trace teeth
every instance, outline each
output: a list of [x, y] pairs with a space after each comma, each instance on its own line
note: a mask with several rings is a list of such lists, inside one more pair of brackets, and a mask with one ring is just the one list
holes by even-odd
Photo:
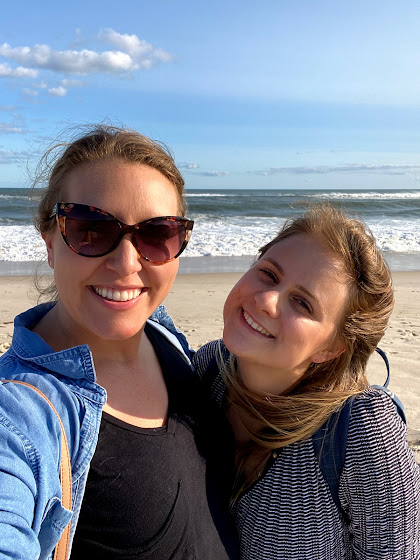
[[267, 331], [260, 325], [254, 321], [253, 320], [249, 314], [245, 311], [243, 311], [243, 315], [247, 323], [255, 330], [266, 336], [271, 337], [273, 336]]
[[100, 288], [93, 286], [94, 291], [99, 295], [104, 298], [114, 301], [122, 301], [122, 302], [131, 300], [140, 295], [141, 291], [140, 289], [136, 289], [127, 291], [126, 290], [120, 291], [109, 288]]

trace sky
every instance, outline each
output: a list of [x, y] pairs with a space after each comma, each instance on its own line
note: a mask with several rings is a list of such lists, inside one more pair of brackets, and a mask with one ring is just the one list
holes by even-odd
[[0, 187], [27, 187], [39, 156], [57, 140], [74, 135], [74, 126], [103, 122], [133, 128], [169, 146], [185, 178], [187, 189], [266, 188], [293, 189], [420, 189], [420, 0], [258, 0], [215, 0], [198, 2], [190, 0], [74, 0], [68, 2], [21, 0], [3, 4], [0, 21]]

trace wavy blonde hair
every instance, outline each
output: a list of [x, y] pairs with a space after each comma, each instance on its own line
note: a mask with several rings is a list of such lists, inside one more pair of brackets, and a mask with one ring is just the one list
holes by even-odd
[[235, 408], [248, 432], [251, 444], [237, 452], [237, 482], [234, 494], [236, 498], [259, 477], [272, 451], [311, 437], [334, 411], [344, 404], [347, 397], [361, 392], [367, 388], [366, 368], [368, 360], [385, 333], [394, 304], [393, 285], [390, 271], [377, 246], [373, 235], [366, 225], [359, 220], [348, 217], [339, 209], [325, 203], [312, 207], [301, 216], [286, 222], [277, 236], [259, 251], [258, 260], [274, 245], [295, 235], [308, 235], [315, 239], [338, 260], [349, 282], [349, 296], [341, 324], [337, 325], [336, 338], [345, 344], [344, 352], [330, 361], [311, 365], [301, 379], [284, 394], [260, 396], [248, 390], [243, 383], [237, 370], [235, 358], [232, 354], [227, 362], [219, 359], [231, 406]]

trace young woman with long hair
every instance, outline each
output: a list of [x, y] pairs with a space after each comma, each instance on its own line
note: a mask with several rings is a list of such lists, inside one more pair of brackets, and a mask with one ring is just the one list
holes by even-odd
[[[408, 559], [420, 558], [420, 473], [406, 439], [406, 427], [390, 398], [383, 392], [370, 387], [366, 374], [366, 366], [386, 330], [394, 302], [391, 275], [370, 231], [359, 221], [328, 205], [321, 205], [286, 223], [280, 233], [260, 251], [258, 259], [233, 288], [225, 303], [223, 340], [211, 342], [198, 350], [192, 361], [213, 397], [230, 421], [236, 448], [236, 480], [232, 492], [232, 512], [239, 533], [241, 560], [295, 560]], [[342, 408], [349, 399], [353, 399], [347, 437], [345, 459], [338, 486], [339, 509], [335, 504], [326, 479], [322, 473], [312, 437], [336, 411]], [[332, 450], [325, 448], [323, 453], [331, 453], [330, 462], [334, 460]]]

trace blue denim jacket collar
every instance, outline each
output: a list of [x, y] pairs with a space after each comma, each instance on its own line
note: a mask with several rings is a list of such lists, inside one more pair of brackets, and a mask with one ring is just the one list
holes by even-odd
[[16, 356], [25, 361], [41, 367], [55, 373], [74, 379], [85, 379], [92, 382], [96, 382], [96, 376], [93, 365], [92, 355], [88, 345], [82, 345], [56, 352], [38, 335], [30, 330], [55, 304], [55, 302], [42, 304], [19, 315], [15, 318], [14, 325], [14, 333], [12, 347], [12, 351]]

